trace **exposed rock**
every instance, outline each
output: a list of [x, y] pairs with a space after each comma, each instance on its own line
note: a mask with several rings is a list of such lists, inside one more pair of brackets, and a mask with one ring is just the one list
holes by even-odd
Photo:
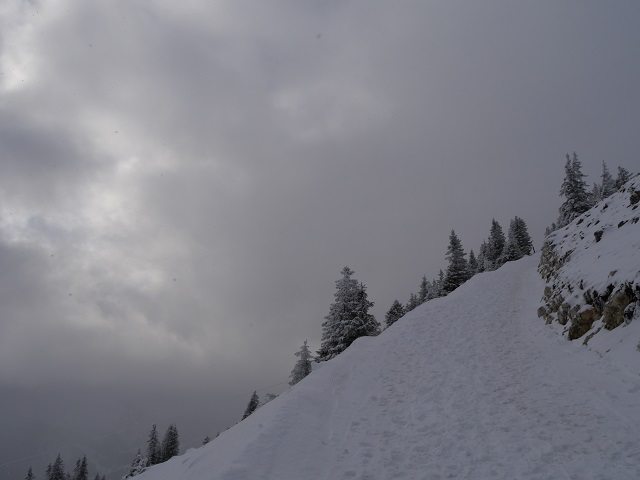
[[584, 310], [578, 313], [574, 318], [571, 326], [568, 332], [568, 339], [573, 340], [579, 338], [591, 329], [593, 324], [600, 316], [596, 308], [589, 308], [591, 309]]
[[624, 321], [624, 311], [631, 302], [632, 299], [629, 297], [625, 291], [619, 291], [613, 295], [609, 301], [604, 305], [603, 320], [606, 329], [611, 330], [621, 325]]
[[599, 230], [595, 232], [594, 231], [594, 235], [596, 243], [600, 241], [602, 237], [603, 233], [603, 230]]
[[630, 199], [630, 205], [634, 205], [640, 201], [640, 191], [636, 190], [631, 194]]

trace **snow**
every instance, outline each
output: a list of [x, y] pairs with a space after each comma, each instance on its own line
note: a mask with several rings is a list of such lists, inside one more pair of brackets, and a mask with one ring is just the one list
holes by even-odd
[[208, 444], [148, 470], [137, 478], [141, 480], [273, 480], [408, 479], [635, 479], [640, 478], [640, 401], [639, 352], [632, 371], [614, 362], [603, 362], [595, 353], [562, 338], [535, 316], [544, 284], [536, 272], [538, 255], [507, 264], [497, 271], [479, 274], [448, 296], [423, 303], [378, 336], [357, 339], [345, 352], [321, 366], [293, 387]]
[[[551, 242], [556, 253], [561, 257], [570, 252], [569, 259], [548, 282], [570, 306], [578, 305], [582, 308], [589, 308], [582, 295], [586, 291], [605, 292], [608, 286], [612, 286], [615, 293], [622, 284], [640, 285], [640, 202], [634, 204], [631, 199], [634, 192], [640, 192], [640, 175], [625, 183], [622, 189], [603, 200], [565, 227], [553, 232], [546, 241]], [[630, 325], [624, 324], [611, 331], [604, 329], [602, 319], [595, 322], [585, 337], [594, 331], [598, 333], [588, 342], [588, 348], [609, 361], [620, 364], [639, 373], [638, 363], [640, 338], [640, 310], [636, 310], [634, 321]], [[553, 327], [562, 335], [570, 325], [562, 326], [554, 322]], [[602, 232], [600, 240], [596, 241], [596, 232]], [[572, 293], [566, 286], [572, 286]]]

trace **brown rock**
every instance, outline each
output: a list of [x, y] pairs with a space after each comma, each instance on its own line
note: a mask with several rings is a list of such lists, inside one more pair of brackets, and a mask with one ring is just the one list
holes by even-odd
[[603, 320], [606, 329], [611, 330], [621, 325], [624, 321], [624, 311], [631, 302], [631, 298], [623, 291], [619, 291], [611, 296], [604, 307], [603, 316]]

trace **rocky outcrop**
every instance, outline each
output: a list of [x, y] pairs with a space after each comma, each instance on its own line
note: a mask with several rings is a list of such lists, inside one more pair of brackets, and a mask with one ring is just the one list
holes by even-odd
[[636, 176], [610, 197], [601, 202], [567, 226], [554, 232], [547, 237], [543, 246], [538, 271], [547, 284], [543, 293], [542, 304], [537, 313], [548, 324], [557, 323], [563, 327], [563, 333], [571, 340], [584, 337], [585, 343], [602, 330], [612, 330], [629, 323], [640, 314], [640, 228], [638, 210], [640, 199], [640, 177]]

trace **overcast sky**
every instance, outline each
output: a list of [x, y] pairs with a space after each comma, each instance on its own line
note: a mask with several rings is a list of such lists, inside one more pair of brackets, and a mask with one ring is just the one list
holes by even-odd
[[109, 432], [116, 429], [126, 458], [132, 457], [154, 421], [162, 429], [176, 420], [185, 448], [239, 420], [252, 391], [281, 391], [295, 361], [294, 353], [306, 338], [316, 350], [340, 269], [347, 264], [366, 285], [380, 322], [395, 297], [405, 303], [424, 273], [432, 279], [443, 266], [449, 231], [455, 228], [465, 248], [477, 250], [494, 217], [505, 227], [515, 214], [525, 219], [538, 248], [545, 227], [556, 219], [565, 153], [578, 151], [590, 182], [598, 177], [602, 161], [638, 172], [640, 127], [640, 4], [636, 1], [437, 1], [135, 1], [5, 0], [0, 3], [0, 363], [1, 423], [17, 429], [0, 429], [0, 444], [14, 444], [0, 453], [1, 479], [56, 456], [15, 462], [35, 451], [62, 451], [70, 445], [95, 457], [114, 448]]

